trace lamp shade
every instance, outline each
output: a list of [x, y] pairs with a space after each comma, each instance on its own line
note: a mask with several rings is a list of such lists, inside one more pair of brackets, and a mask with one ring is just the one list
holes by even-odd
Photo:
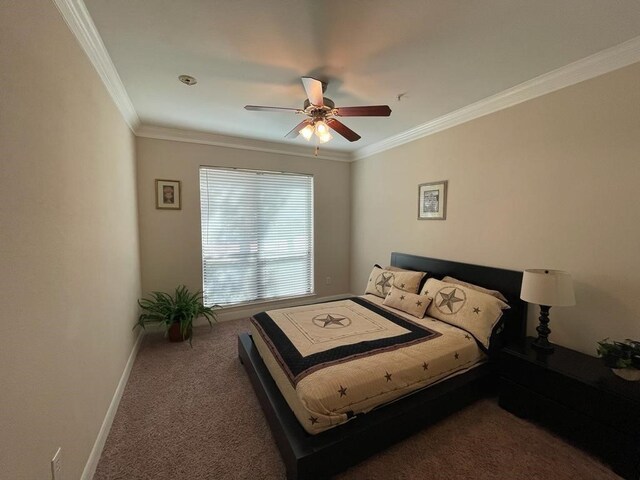
[[540, 269], [527, 269], [524, 272], [520, 297], [527, 302], [547, 306], [570, 306], [575, 305], [575, 297], [571, 275], [564, 271]]

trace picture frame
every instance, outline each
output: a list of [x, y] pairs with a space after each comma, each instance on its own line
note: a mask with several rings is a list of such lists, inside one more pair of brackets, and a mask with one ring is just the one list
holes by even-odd
[[446, 210], [447, 190], [448, 180], [419, 184], [418, 213], [418, 220], [446, 220]]
[[155, 182], [156, 209], [181, 210], [181, 182], [177, 180], [156, 179]]

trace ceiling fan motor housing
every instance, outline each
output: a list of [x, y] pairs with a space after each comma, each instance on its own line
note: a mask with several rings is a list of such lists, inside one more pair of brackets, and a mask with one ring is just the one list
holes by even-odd
[[[335, 103], [330, 99], [326, 97], [323, 97], [324, 106], [327, 110], [331, 110], [335, 108]], [[310, 101], [307, 98], [304, 102], [303, 110], [307, 110], [311, 105]]]

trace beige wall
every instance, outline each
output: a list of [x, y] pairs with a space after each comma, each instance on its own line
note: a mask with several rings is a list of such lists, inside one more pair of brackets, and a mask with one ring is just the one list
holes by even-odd
[[[640, 63], [355, 162], [352, 166], [352, 230], [351, 291], [362, 292], [372, 264], [388, 262], [391, 250], [513, 269], [549, 267], [568, 270], [575, 278], [577, 307], [551, 308], [552, 341], [595, 355], [595, 342], [605, 337], [640, 339], [640, 203], [637, 198], [640, 181]], [[448, 179], [449, 189], [447, 221], [420, 221], [416, 220], [418, 183]], [[538, 309], [530, 308], [529, 329], [532, 334], [537, 321]]]
[[[199, 169], [200, 165], [221, 166], [314, 174], [314, 212], [315, 290], [318, 297], [346, 293], [349, 287], [350, 183], [350, 167], [348, 163], [190, 143], [143, 138], [137, 138], [138, 182], [143, 291], [162, 290], [171, 291], [181, 283], [194, 290], [202, 290], [201, 237], [200, 220]], [[156, 210], [154, 184], [156, 178], [182, 181], [182, 211]], [[231, 319], [236, 309], [231, 309], [224, 316]], [[332, 278], [332, 285], [325, 285], [327, 276]]]
[[0, 350], [0, 478], [30, 480], [50, 478], [50, 461], [59, 445], [62, 449], [64, 479], [79, 479], [82, 472], [137, 335], [131, 330], [136, 314], [140, 283], [135, 184], [135, 140], [84, 53], [50, 0], [2, 2], [0, 17], [0, 192], [0, 294], [2, 337]]

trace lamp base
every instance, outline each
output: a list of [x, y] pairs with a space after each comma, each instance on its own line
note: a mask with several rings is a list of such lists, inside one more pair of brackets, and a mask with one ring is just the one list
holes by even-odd
[[538, 336], [531, 344], [532, 347], [542, 352], [547, 353], [554, 353], [554, 347], [545, 337]]
[[545, 353], [553, 353], [555, 347], [548, 341], [548, 337], [551, 332], [548, 326], [549, 320], [549, 314], [550, 306], [540, 305], [540, 311], [539, 324], [536, 330], [538, 332], [538, 336], [531, 344], [535, 349]]

